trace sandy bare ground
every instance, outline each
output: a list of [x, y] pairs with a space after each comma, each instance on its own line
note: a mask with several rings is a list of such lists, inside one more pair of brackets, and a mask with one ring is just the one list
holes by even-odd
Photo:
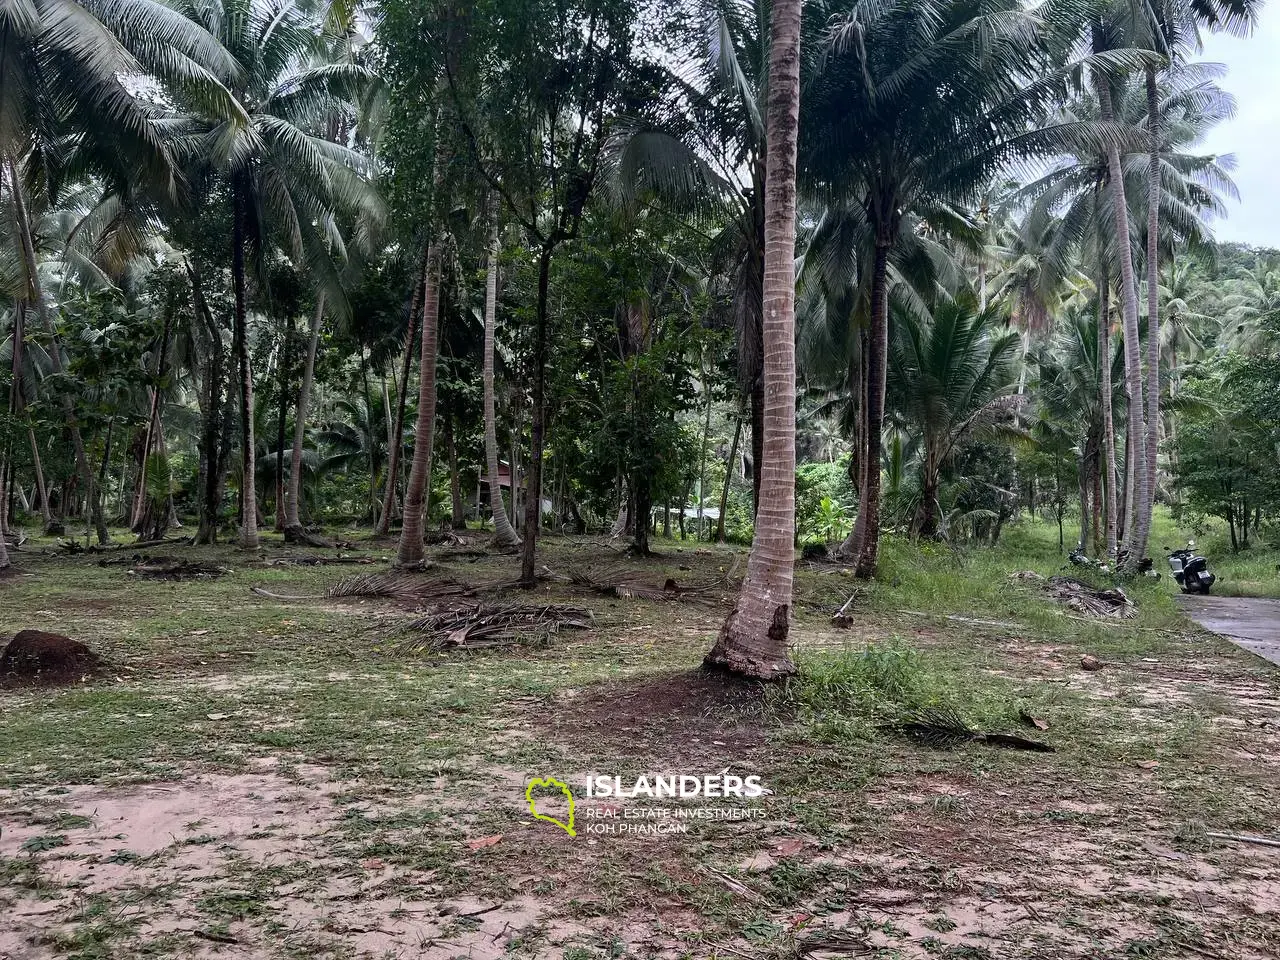
[[[1280, 684], [1271, 668], [1168, 619], [1094, 628], [1021, 617], [1033, 601], [1017, 595], [1004, 607], [933, 615], [865, 607], [848, 632], [802, 612], [795, 637], [802, 656], [859, 656], [867, 643], [906, 645], [971, 717], [1030, 716], [1041, 726], [1021, 730], [1056, 746], [1056, 754], [1023, 754], [976, 745], [938, 751], [894, 737], [857, 712], [819, 716], [693, 672], [721, 607], [593, 599], [598, 626], [532, 648], [407, 660], [367, 625], [395, 611], [374, 603], [286, 609], [255, 600], [238, 608], [208, 587], [173, 621], [154, 595], [82, 582], [85, 634], [97, 623], [116, 675], [77, 689], [0, 693], [6, 734], [0, 819], [0, 959], [113, 957], [354, 958], [870, 957], [1029, 960], [1155, 957], [1237, 960], [1280, 956], [1280, 849], [1211, 835], [1280, 835]], [[757, 800], [706, 802], [749, 809], [747, 819], [688, 821], [686, 832], [595, 832], [589, 824], [623, 822], [671, 802], [643, 799], [590, 801], [579, 790], [587, 774], [652, 772], [758, 774], [771, 792]], [[578, 792], [576, 837], [530, 816], [523, 791], [530, 776], [561, 777]], [[804, 584], [815, 610], [844, 591], [823, 571]], [[67, 617], [66, 608], [45, 597], [29, 606], [28, 619]], [[1099, 655], [1102, 670], [1080, 669], [1084, 652]], [[142, 640], [126, 630], [157, 617]]]

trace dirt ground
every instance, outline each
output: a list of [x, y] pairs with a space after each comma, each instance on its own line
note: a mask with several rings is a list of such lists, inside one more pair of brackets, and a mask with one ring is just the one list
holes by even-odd
[[[721, 957], [1050, 958], [1207, 957], [1231, 960], [1280, 956], [1280, 848], [1216, 835], [1280, 838], [1280, 687], [1276, 670], [1185, 622], [1158, 584], [1133, 588], [1141, 616], [1127, 625], [1078, 622], [989, 566], [955, 575], [953, 559], [890, 543], [883, 582], [862, 588], [850, 630], [831, 628], [829, 616], [857, 586], [838, 566], [802, 564], [794, 636], [801, 676], [779, 692], [698, 673], [732, 591], [707, 587], [741, 565], [734, 551], [665, 542], [656, 560], [631, 562], [604, 541], [549, 542], [544, 559], [552, 574], [535, 601], [589, 606], [593, 625], [478, 651], [408, 649], [395, 629], [424, 605], [382, 598], [321, 599], [324, 589], [366, 568], [279, 563], [302, 552], [274, 545], [262, 559], [223, 550], [191, 553], [229, 568], [226, 576], [183, 582], [142, 580], [90, 558], [32, 554], [0, 589], [0, 637], [25, 628], [62, 631], [87, 643], [112, 664], [112, 675], [54, 689], [0, 689], [0, 959], [164, 957], [275, 958]], [[1056, 747], [1054, 754], [1001, 750], [979, 743], [939, 750], [901, 738], [841, 663], [895, 663], [977, 726], [1036, 737]], [[758, 777], [762, 796], [685, 799], [587, 796], [588, 777]], [[610, 595], [565, 582], [570, 570], [700, 585], [699, 595], [674, 601]], [[529, 813], [529, 780], [555, 777], [573, 790], [575, 835]], [[473, 584], [510, 577], [511, 558], [453, 552], [436, 572]], [[568, 822], [563, 794], [539, 786], [537, 812]], [[355, 551], [380, 561], [388, 545], [364, 541]], [[317, 600], [282, 601], [249, 592], [252, 587]], [[493, 602], [532, 602], [526, 593], [497, 592]], [[875, 698], [893, 687], [872, 669]], [[1097, 656], [1103, 669], [1082, 670], [1081, 655]]]

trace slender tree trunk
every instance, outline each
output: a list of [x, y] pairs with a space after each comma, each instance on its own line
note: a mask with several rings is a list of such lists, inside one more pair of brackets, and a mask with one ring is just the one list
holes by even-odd
[[851, 392], [856, 401], [854, 449], [851, 461], [851, 479], [857, 492], [858, 502], [855, 521], [848, 535], [835, 552], [838, 558], [856, 560], [861, 555], [866, 529], [866, 481], [867, 473], [866, 430], [868, 405], [867, 386], [868, 382], [867, 365], [870, 351], [869, 344], [869, 331], [860, 324], [857, 333], [859, 349], [856, 361], [851, 370]]
[[753, 520], [758, 512], [761, 481], [761, 466], [763, 459], [764, 429], [764, 412], [766, 404], [764, 393], [763, 377], [760, 377], [753, 386], [750, 397], [752, 472], [752, 512]]
[[55, 520], [49, 504], [47, 486], [39, 453], [39, 447], [34, 428], [28, 425], [28, 436], [32, 454], [32, 463], [35, 476], [36, 491], [46, 534], [62, 533], [62, 525]]
[[223, 488], [223, 475], [225, 441], [223, 395], [224, 350], [221, 333], [204, 298], [200, 277], [196, 266], [188, 261], [186, 267], [192, 294], [192, 306], [197, 328], [204, 333], [196, 338], [208, 349], [205, 361], [205, 381], [201, 389], [202, 422], [199, 443], [200, 465], [198, 500], [198, 524], [195, 543], [209, 545], [216, 544]]
[[[496, 427], [495, 378], [495, 340], [499, 257], [501, 252], [498, 220], [495, 214], [492, 221], [487, 269], [484, 314], [483, 373], [483, 405], [485, 453], [490, 507], [494, 526], [492, 545], [506, 549], [520, 546], [521, 540], [509, 521], [502, 495], [498, 472], [499, 466]], [[513, 489], [515, 477], [512, 473]]]
[[454, 423], [452, 414], [445, 418], [446, 441], [450, 475], [451, 519], [451, 528], [455, 530], [466, 529], [465, 510], [461, 489]]
[[[1143, 524], [1138, 516], [1147, 500], [1145, 469], [1133, 469], [1142, 453], [1144, 433], [1144, 414], [1137, 291], [1132, 251], [1127, 200], [1118, 145], [1113, 142], [1106, 147], [1109, 182], [1113, 196], [1117, 256], [1120, 264], [1124, 345], [1131, 448], [1125, 469], [1132, 478], [1127, 498], [1125, 544], [1129, 554], [1125, 567], [1128, 572], [1134, 572], [1145, 550], [1149, 523]], [[1097, 76], [1095, 80], [1099, 97], [1101, 117], [1104, 122], [1114, 122], [1110, 88], [1105, 77]]]
[[877, 242], [871, 293], [872, 327], [868, 341], [866, 438], [865, 495], [859, 506], [860, 517], [865, 514], [863, 538], [854, 573], [860, 579], [869, 579], [875, 576], [878, 558], [878, 542], [880, 526], [880, 500], [883, 420], [887, 385], [888, 318], [888, 278], [887, 274], [889, 247], [887, 237]]
[[702, 372], [704, 388], [706, 393], [705, 410], [700, 456], [698, 479], [698, 501], [696, 510], [697, 526], [697, 537], [701, 538], [703, 526], [707, 462], [712, 405], [712, 394], [708, 375], [704, 364]]
[[148, 419], [145, 431], [139, 480], [131, 520], [131, 528], [134, 533], [141, 534], [150, 526], [150, 514], [153, 507], [146, 492], [148, 461], [160, 420], [162, 392], [162, 381], [166, 372], [167, 358], [174, 306], [170, 302], [166, 307], [156, 367], [156, 381], [150, 392]]
[[[9, 160], [8, 167], [15, 218], [27, 280], [27, 299], [34, 306], [50, 344], [49, 356], [53, 372], [59, 375], [64, 374], [60, 339], [50, 317], [38, 276], [38, 265], [24, 195], [16, 161]], [[92, 497], [93, 475], [84, 444], [72, 398], [64, 393], [61, 400], [67, 428], [72, 438], [74, 458], [79, 475], [86, 488], [86, 496]], [[110, 540], [105, 525], [100, 525], [97, 532], [99, 542], [105, 544]]]
[[403, 427], [407, 402], [409, 375], [411, 370], [416, 337], [421, 293], [425, 286], [430, 247], [424, 251], [419, 279], [411, 299], [405, 350], [398, 383], [396, 412], [391, 440], [389, 444], [387, 478], [382, 511], [375, 532], [380, 535], [387, 535], [396, 503], [397, 485], [400, 479], [400, 461], [403, 444]]
[[429, 491], [436, 408], [436, 361], [438, 348], [441, 264], [441, 237], [431, 239], [428, 250], [426, 276], [423, 293], [419, 393], [413, 459], [405, 496], [404, 514], [396, 564], [406, 567], [421, 565], [425, 559], [424, 538], [424, 512]]
[[247, 217], [245, 187], [238, 176], [233, 192], [232, 274], [234, 291], [234, 348], [236, 356], [240, 398], [241, 430], [241, 521], [240, 546], [247, 550], [255, 550], [259, 548], [254, 425], [254, 386], [250, 361], [247, 328], [247, 305], [245, 251], [245, 222]]
[[[25, 338], [26, 302], [18, 299], [14, 307], [12, 388], [16, 393], [17, 409], [20, 413], [26, 411], [26, 397], [23, 371]], [[39, 451], [39, 446], [33, 426], [28, 419], [27, 430], [31, 452], [36, 491], [46, 534], [62, 534], [62, 526], [54, 520], [48, 497], [48, 490]]]
[[1146, 68], [1146, 85], [1150, 146], [1148, 189], [1147, 249], [1146, 253], [1148, 318], [1147, 322], [1146, 425], [1144, 460], [1146, 474], [1145, 493], [1137, 519], [1138, 528], [1134, 547], [1130, 555], [1131, 570], [1135, 571], [1146, 549], [1150, 534], [1158, 476], [1158, 434], [1160, 421], [1159, 246], [1159, 207], [1161, 195], [1160, 112], [1155, 66], [1149, 64]]
[[1111, 370], [1109, 280], [1107, 271], [1104, 266], [1099, 282], [1099, 305], [1097, 343], [1100, 390], [1100, 404], [1103, 426], [1103, 436], [1105, 504], [1105, 531], [1107, 557], [1114, 559], [1117, 551], [1117, 479], [1114, 413], [1112, 407], [1113, 388]]
[[735, 469], [739, 443], [743, 425], [742, 417], [740, 415], [735, 418], [736, 422], [735, 429], [726, 466], [726, 472], [719, 505], [719, 515], [717, 519], [716, 541], [723, 543], [725, 539], [724, 526], [731, 480]]
[[774, 0], [772, 6], [767, 121], [768, 147], [765, 198], [765, 263], [763, 292], [764, 394], [765, 403], [760, 495], [753, 543], [741, 592], [705, 662], [739, 674], [771, 680], [794, 672], [788, 645], [794, 571], [795, 493], [795, 343], [794, 338], [796, 158], [800, 92], [799, 76], [801, 0]]
[[277, 455], [275, 519], [275, 532], [283, 532], [286, 524], [287, 506], [286, 475], [284, 458], [285, 454], [288, 402], [289, 369], [294, 330], [294, 322], [292, 316], [286, 318], [286, 325], [279, 364], [279, 400], [276, 449]]
[[312, 542], [300, 520], [300, 506], [305, 435], [314, 381], [315, 364], [325, 308], [325, 294], [319, 292], [309, 331], [307, 351], [296, 406], [288, 484], [286, 496], [284, 535], [287, 542]]
[[534, 378], [532, 394], [530, 453], [526, 474], [525, 511], [520, 584], [528, 590], [536, 585], [536, 548], [541, 512], [541, 481], [546, 413], [545, 404], [546, 372], [548, 348], [548, 317], [549, 275], [553, 247], [545, 243], [540, 253], [534, 348]]

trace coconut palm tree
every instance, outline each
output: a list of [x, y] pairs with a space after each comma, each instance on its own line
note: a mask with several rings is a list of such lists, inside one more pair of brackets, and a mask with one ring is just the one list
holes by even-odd
[[[367, 176], [373, 171], [367, 156], [326, 138], [335, 116], [354, 117], [354, 105], [374, 82], [369, 68], [349, 60], [331, 61], [320, 21], [285, 0], [223, 0], [217, 4], [192, 3], [186, 11], [219, 39], [241, 68], [230, 89], [246, 120], [235, 124], [207, 114], [196, 117], [183, 140], [192, 178], [210, 192], [224, 189], [230, 200], [230, 252], [234, 299], [233, 336], [242, 427], [241, 448], [243, 477], [254, 478], [254, 385], [248, 350], [248, 278], [251, 269], [260, 276], [270, 249], [282, 249], [298, 267], [310, 270], [324, 289], [327, 308], [341, 315], [348, 307], [337, 270], [347, 247], [338, 224], [344, 215], [382, 216], [381, 204]], [[258, 547], [256, 490], [246, 482], [242, 504], [240, 542], [247, 550]]]
[[[127, 81], [135, 75], [151, 75], [180, 89], [185, 96], [227, 119], [239, 115], [223, 84], [235, 74], [236, 64], [215, 37], [170, 7], [145, 0], [70, 2], [66, 0], [30, 0], [0, 6], [0, 168], [11, 194], [16, 237], [25, 279], [22, 296], [34, 309], [51, 347], [49, 354], [57, 374], [63, 371], [62, 351], [39, 279], [30, 203], [32, 185], [38, 185], [52, 202], [69, 170], [96, 175], [121, 193], [174, 198], [177, 188], [172, 155], [162, 127], [160, 108], [136, 94]], [[92, 501], [95, 480], [70, 398], [62, 398], [78, 471]], [[99, 523], [99, 540], [106, 540], [106, 527]]]
[[494, 530], [493, 542], [496, 546], [507, 548], [519, 546], [521, 542], [509, 520], [498, 479], [498, 456], [496, 428], [494, 361], [499, 257], [501, 252], [500, 227], [495, 216], [490, 238], [487, 267], [483, 321], [484, 327], [483, 360], [483, 405], [485, 460]]
[[944, 300], [930, 315], [911, 309], [899, 310], [890, 352], [889, 391], [895, 417], [908, 425], [921, 442], [921, 495], [913, 529], [921, 536], [932, 537], [938, 533], [939, 509], [938, 493], [943, 466], [958, 443], [968, 435], [995, 424], [1001, 414], [997, 402], [1016, 391], [1019, 380], [1021, 334], [1009, 328], [998, 305], [980, 311], [970, 294], [955, 300]]
[[[748, 0], [700, 0], [696, 8], [701, 19], [700, 41], [689, 70], [669, 70], [663, 78], [663, 96], [640, 116], [620, 124], [609, 145], [609, 188], [615, 202], [627, 211], [647, 203], [681, 215], [693, 214], [722, 227], [709, 241], [715, 269], [732, 292], [732, 310], [736, 338], [738, 390], [749, 403], [753, 463], [761, 461], [763, 440], [762, 317], [764, 187], [766, 142], [764, 117], [769, 55], [768, 6]], [[753, 471], [753, 509], [759, 503], [760, 472]]]
[[1225, 347], [1243, 352], [1251, 352], [1267, 342], [1266, 322], [1280, 315], [1280, 269], [1272, 259], [1259, 257], [1253, 268], [1227, 283], [1228, 294], [1224, 300], [1225, 311], [1221, 319], [1220, 343]]
[[766, 136], [768, 147], [764, 185], [765, 219], [763, 290], [764, 436], [760, 496], [752, 547], [739, 596], [706, 660], [708, 664], [751, 677], [774, 680], [795, 671], [787, 647], [792, 599], [795, 523], [795, 412], [794, 263], [796, 224], [796, 162], [800, 115], [801, 0], [774, 0], [771, 6]]
[[[1144, 66], [1147, 147], [1146, 223], [1147, 345], [1145, 466], [1148, 477], [1145, 502], [1141, 506], [1142, 519], [1149, 533], [1157, 478], [1161, 383], [1159, 373], [1160, 354], [1159, 299], [1161, 193], [1164, 189], [1165, 138], [1163, 132], [1164, 109], [1158, 74], [1162, 64], [1149, 58]], [[1159, 0], [1129, 6], [1133, 43], [1160, 55], [1167, 77], [1183, 68], [1182, 59], [1189, 50], [1200, 48], [1200, 28], [1243, 35], [1253, 30], [1261, 5], [1260, 0]], [[1142, 554], [1130, 551], [1130, 565], [1136, 564]]]
[[865, 438], [867, 468], [859, 506], [859, 527], [864, 530], [854, 558], [859, 577], [874, 576], [878, 552], [882, 429], [889, 340], [889, 266], [891, 254], [909, 224], [905, 212], [980, 200], [1008, 157], [1034, 150], [1036, 137], [1026, 133], [1049, 89], [1040, 87], [1033, 74], [1049, 67], [1034, 39], [1037, 28], [1017, 4], [953, 0], [931, 0], [887, 5], [856, 0], [839, 0], [825, 9], [827, 26], [811, 82], [802, 155], [812, 193], [829, 201], [861, 206], [872, 231], [874, 250], [870, 270], [870, 328], [867, 340]]

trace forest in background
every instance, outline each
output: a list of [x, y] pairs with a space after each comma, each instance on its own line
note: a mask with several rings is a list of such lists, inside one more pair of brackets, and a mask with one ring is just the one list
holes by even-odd
[[[648, 553], [650, 533], [751, 542], [762, 459], [764, 195], [769, 24], [765, 9], [728, 0], [670, 6], [606, 0], [567, 3], [345, 4], [90, 5], [82, 22], [55, 0], [10, 13], [0, 146], [5, 172], [0, 220], [4, 526], [11, 545], [30, 529], [106, 543], [120, 526], [149, 541], [176, 531], [202, 544], [233, 536], [251, 548], [270, 527], [301, 543], [352, 524], [400, 534], [400, 562], [420, 561], [424, 529], [492, 525], [500, 545], [525, 543], [524, 574], [531, 577], [535, 526], [554, 531], [611, 531]], [[1277, 539], [1280, 253], [1212, 242], [1212, 224], [1234, 192], [1230, 158], [1204, 154], [1203, 137], [1234, 110], [1216, 67], [1193, 60], [1200, 29], [1248, 29], [1253, 6], [1166, 7], [1144, 20], [1123, 6], [906, 0], [888, 5], [806, 3], [801, 61], [796, 268], [796, 544], [828, 544], [871, 576], [879, 528], [931, 538], [990, 541], [1024, 512], [1044, 516], [1098, 557], [1147, 538], [1152, 503], [1223, 523], [1233, 550]]]

